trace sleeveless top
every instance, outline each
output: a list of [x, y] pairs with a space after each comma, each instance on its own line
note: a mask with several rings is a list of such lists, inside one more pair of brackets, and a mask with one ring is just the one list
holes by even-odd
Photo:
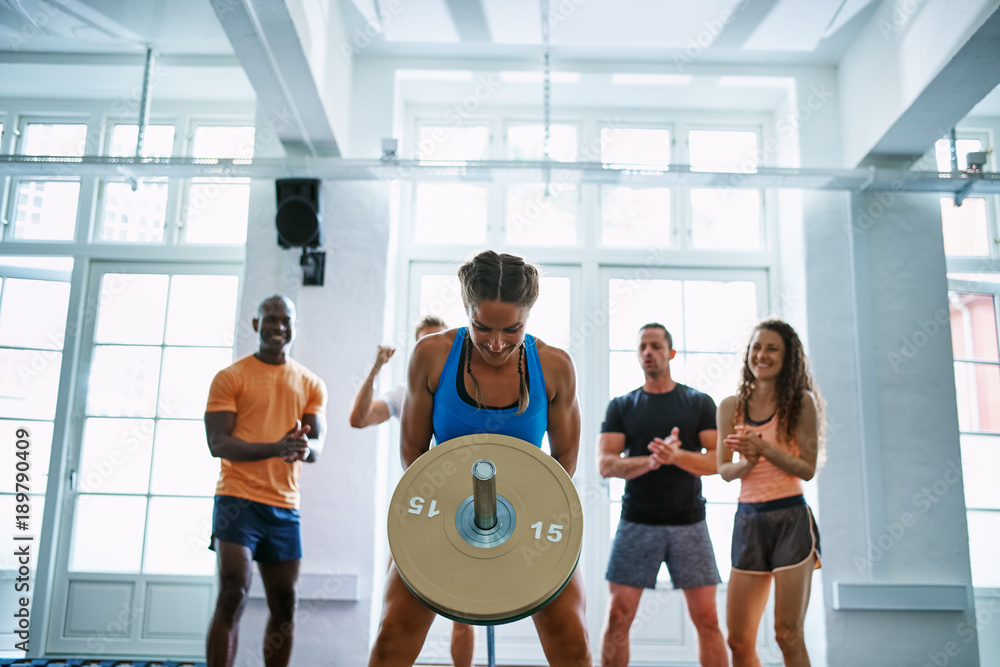
[[529, 387], [529, 403], [525, 412], [517, 415], [517, 406], [506, 408], [478, 407], [463, 400], [458, 393], [457, 382], [464, 381], [462, 355], [467, 329], [463, 327], [457, 330], [454, 341], [441, 373], [435, 393], [432, 419], [435, 439], [438, 444], [457, 437], [478, 433], [494, 433], [518, 438], [540, 447], [547, 427], [547, 394], [534, 336], [525, 335], [525, 366]]
[[[804, 494], [804, 483], [802, 479], [783, 471], [761, 456], [757, 464], [741, 480], [739, 502], [752, 503], [767, 501]], [[761, 426], [744, 425], [763, 439], [793, 456], [797, 456], [799, 452], [798, 446], [794, 439], [790, 442], [785, 441], [783, 436], [779, 437], [777, 416], [773, 417]]]

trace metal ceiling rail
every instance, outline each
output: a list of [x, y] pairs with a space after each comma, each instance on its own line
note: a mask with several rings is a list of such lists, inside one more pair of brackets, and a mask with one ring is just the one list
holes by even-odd
[[26, 179], [93, 177], [113, 181], [130, 181], [159, 178], [317, 178], [322, 180], [385, 181], [399, 180], [424, 182], [463, 183], [488, 182], [532, 184], [549, 181], [556, 192], [562, 187], [587, 183], [632, 187], [748, 188], [753, 189], [785, 188], [869, 192], [927, 192], [950, 193], [962, 198], [975, 195], [1000, 194], [1000, 173], [926, 172], [869, 168], [849, 170], [760, 167], [752, 171], [705, 171], [685, 165], [653, 166], [586, 162], [500, 161], [428, 161], [401, 159], [361, 160], [321, 157], [234, 159], [195, 158], [147, 158], [94, 156], [70, 157], [3, 155], [0, 159], [0, 175]]

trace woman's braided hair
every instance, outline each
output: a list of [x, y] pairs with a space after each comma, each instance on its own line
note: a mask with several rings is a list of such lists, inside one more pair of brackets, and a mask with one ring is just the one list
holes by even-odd
[[[530, 310], [538, 299], [540, 279], [538, 267], [518, 256], [490, 251], [483, 251], [464, 263], [458, 270], [458, 275], [464, 307], [468, 313], [480, 303], [486, 301], [497, 301], [514, 304]], [[520, 384], [517, 415], [527, 410], [529, 392], [526, 378], [520, 368], [524, 354], [524, 344], [522, 343], [518, 361]], [[479, 383], [471, 371], [471, 336], [466, 335], [467, 371], [474, 382], [476, 405], [482, 405]]]

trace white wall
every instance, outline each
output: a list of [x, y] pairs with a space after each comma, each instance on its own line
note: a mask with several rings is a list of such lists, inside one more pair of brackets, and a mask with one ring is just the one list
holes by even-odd
[[[306, 465], [301, 479], [304, 556], [301, 569], [304, 580], [317, 581], [307, 575], [357, 575], [357, 601], [318, 601], [309, 599], [319, 592], [300, 584], [293, 665], [308, 667], [323, 665], [359, 665], [367, 663], [370, 615], [379, 612], [380, 605], [372, 605], [371, 593], [374, 556], [374, 433], [353, 431], [346, 420], [356, 389], [351, 379], [358, 374], [358, 364], [370, 362], [369, 353], [381, 338], [389, 223], [388, 192], [386, 185], [351, 182], [325, 183], [322, 189], [326, 260], [325, 286], [301, 286], [298, 250], [282, 250], [277, 247], [274, 220], [276, 207], [273, 181], [260, 181], [252, 185], [245, 282], [241, 302], [241, 318], [251, 317], [261, 299], [276, 292], [288, 295], [297, 305], [299, 329], [291, 354], [325, 379], [329, 393], [328, 431], [322, 456], [315, 465]], [[258, 665], [266, 611], [263, 600], [250, 603], [241, 626], [239, 665]], [[243, 339], [239, 355], [254, 351], [254, 341]]]

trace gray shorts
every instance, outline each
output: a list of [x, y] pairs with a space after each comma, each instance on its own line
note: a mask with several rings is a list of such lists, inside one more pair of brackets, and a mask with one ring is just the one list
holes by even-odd
[[811, 510], [801, 495], [759, 503], [739, 503], [734, 522], [731, 557], [733, 570], [760, 573], [774, 572], [783, 569], [798, 566], [815, 553], [818, 568], [820, 546], [819, 532]]
[[655, 525], [634, 523], [621, 519], [613, 544], [605, 579], [613, 583], [640, 588], [655, 588], [657, 574], [661, 563], [665, 562], [675, 589], [688, 589], [716, 585], [721, 582], [706, 521], [685, 525]]

